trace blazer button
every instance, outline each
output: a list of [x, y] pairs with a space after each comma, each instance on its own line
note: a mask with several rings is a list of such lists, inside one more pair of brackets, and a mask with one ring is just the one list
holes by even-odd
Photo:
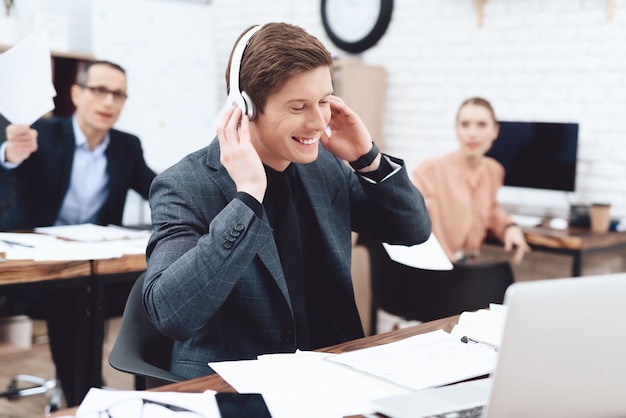
[[245, 229], [245, 225], [241, 223], [237, 223], [239, 224], [236, 224], [234, 228], [235, 230], [240, 232], [244, 230]]
[[233, 242], [226, 240], [223, 243], [223, 247], [228, 249], [232, 248], [233, 244]]
[[232, 243], [236, 241], [236, 237], [231, 235], [230, 235], [226, 237], [226, 241], [230, 242]]
[[291, 330], [287, 330], [285, 333], [285, 342], [291, 342], [293, 340], [294, 336], [294, 332]]

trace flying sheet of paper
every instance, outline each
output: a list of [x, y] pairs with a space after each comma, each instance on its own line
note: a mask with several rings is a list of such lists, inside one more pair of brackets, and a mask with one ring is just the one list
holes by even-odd
[[429, 239], [425, 242], [421, 244], [412, 246], [392, 245], [385, 243], [383, 245], [389, 256], [393, 260], [397, 262], [411, 267], [430, 270], [453, 270], [453, 265], [443, 250], [434, 234], [431, 233]]
[[56, 94], [52, 81], [51, 55], [44, 33], [31, 33], [16, 45], [0, 55], [0, 113], [12, 123], [30, 125], [55, 107], [53, 99]]

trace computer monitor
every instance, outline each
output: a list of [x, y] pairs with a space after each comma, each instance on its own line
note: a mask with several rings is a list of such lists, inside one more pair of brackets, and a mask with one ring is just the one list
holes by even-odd
[[578, 138], [578, 123], [518, 122], [500, 121], [500, 131], [498, 137], [487, 154], [502, 164], [505, 170], [504, 186], [510, 186], [563, 191], [575, 191]]

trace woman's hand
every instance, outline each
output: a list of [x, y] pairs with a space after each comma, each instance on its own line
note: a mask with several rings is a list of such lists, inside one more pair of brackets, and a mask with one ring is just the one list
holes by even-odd
[[508, 252], [515, 249], [512, 259], [512, 263], [517, 265], [521, 263], [525, 254], [531, 251], [531, 250], [526, 241], [522, 230], [519, 226], [515, 225], [511, 225], [506, 228], [504, 235], [504, 249]]

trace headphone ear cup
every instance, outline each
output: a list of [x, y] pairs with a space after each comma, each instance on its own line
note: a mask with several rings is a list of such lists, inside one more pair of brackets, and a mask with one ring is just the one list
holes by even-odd
[[241, 91], [241, 97], [242, 97], [245, 104], [245, 114], [248, 115], [249, 119], [253, 121], [256, 116], [256, 107], [248, 95], [245, 91]]

